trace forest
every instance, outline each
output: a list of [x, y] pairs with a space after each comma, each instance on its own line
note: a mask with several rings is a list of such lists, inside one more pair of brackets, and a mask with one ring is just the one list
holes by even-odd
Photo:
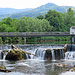
[[[25, 16], [20, 18], [19, 20], [18, 20], [14, 18], [13, 19], [9, 17], [7, 18], [2, 19], [2, 21], [0, 21], [0, 32], [68, 32], [70, 31], [70, 27], [73, 26], [75, 26], [75, 13], [70, 7], [65, 13], [61, 13], [56, 11], [57, 10], [50, 10], [44, 15], [46, 16], [40, 15], [35, 18], [25, 17]], [[57, 40], [60, 41], [62, 40], [63, 41], [67, 40], [68, 42], [70, 39], [70, 37], [40, 37], [42, 38], [36, 37], [26, 37], [27, 44], [29, 44], [33, 42], [37, 43], [43, 41], [44, 43], [45, 39], [53, 41]], [[0, 44], [13, 44], [11, 43], [18, 44], [24, 44], [24, 37], [0, 37]]]

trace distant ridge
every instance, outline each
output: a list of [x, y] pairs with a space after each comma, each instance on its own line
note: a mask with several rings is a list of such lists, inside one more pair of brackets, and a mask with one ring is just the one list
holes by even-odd
[[20, 9], [8, 8], [0, 8], [0, 15], [3, 14], [8, 14], [21, 12], [26, 11], [32, 9], [32, 8]]
[[[3, 19], [4, 17], [11, 17], [12, 18], [20, 19], [22, 17], [26, 16], [26, 17], [31, 17], [34, 18], [37, 17], [37, 16], [42, 15], [44, 16], [48, 12], [49, 9], [58, 11], [59, 12], [63, 13], [67, 11], [68, 8], [71, 7], [75, 11], [75, 7], [72, 7], [72, 6], [59, 6], [53, 3], [47, 3], [47, 4], [43, 5], [34, 9], [29, 8], [28, 10], [22, 9], [22, 10], [19, 10], [17, 9], [13, 11], [13, 13], [10, 12], [10, 13], [7, 13], [3, 15], [2, 14], [0, 15], [0, 19]], [[9, 8], [10, 9], [10, 8]], [[16, 11], [16, 12], [15, 12]], [[10, 13], [11, 13], [11, 14]]]

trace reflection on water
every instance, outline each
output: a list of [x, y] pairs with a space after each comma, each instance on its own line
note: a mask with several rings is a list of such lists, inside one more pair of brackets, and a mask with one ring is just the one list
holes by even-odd
[[75, 72], [73, 72], [67, 71], [69, 72], [62, 73], [59, 75], [75, 75]]
[[27, 74], [16, 72], [6, 73], [0, 72], [0, 75], [25, 75]]
[[2, 73], [1, 71], [0, 75], [2, 74], [3, 75], [58, 75], [63, 72], [65, 71], [63, 70], [67, 68], [61, 68], [54, 65], [54, 63], [60, 63], [63, 61], [48, 61], [40, 60], [36, 59], [38, 60], [32, 59], [26, 59], [28, 60], [14, 61], [0, 61], [0, 64], [2, 64], [6, 66], [6, 68], [11, 70], [13, 72], [7, 73]]

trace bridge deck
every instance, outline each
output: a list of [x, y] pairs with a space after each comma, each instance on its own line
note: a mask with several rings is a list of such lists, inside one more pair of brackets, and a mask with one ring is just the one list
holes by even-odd
[[75, 36], [74, 34], [70, 34], [69, 32], [1, 32], [0, 35], [0, 37], [25, 37], [30, 36], [34, 37], [47, 36]]

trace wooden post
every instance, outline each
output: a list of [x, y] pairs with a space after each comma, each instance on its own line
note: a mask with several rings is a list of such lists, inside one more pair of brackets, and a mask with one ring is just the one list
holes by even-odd
[[26, 44], [26, 37], [24, 37], [24, 44]]

